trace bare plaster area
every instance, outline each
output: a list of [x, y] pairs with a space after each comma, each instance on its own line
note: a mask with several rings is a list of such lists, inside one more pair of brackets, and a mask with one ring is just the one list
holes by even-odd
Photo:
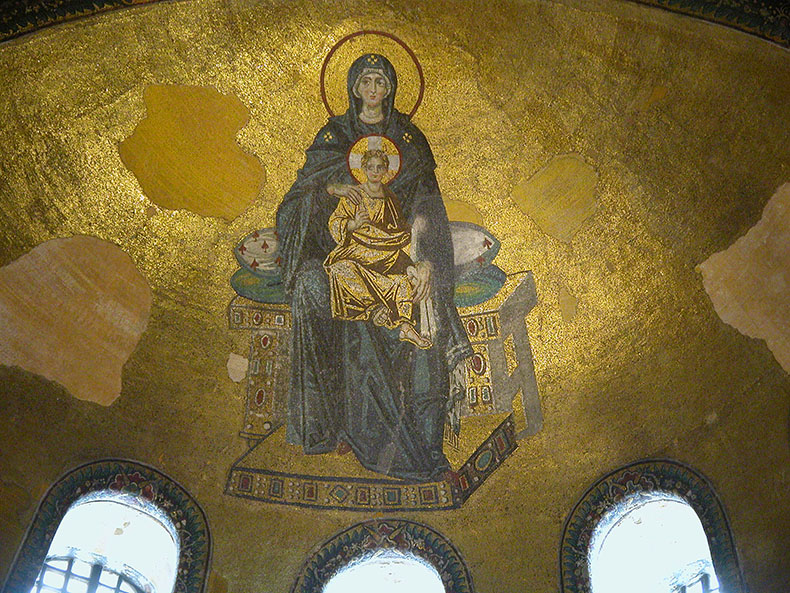
[[564, 323], [570, 323], [576, 316], [578, 309], [578, 300], [565, 286], [561, 286], [558, 293], [558, 302], [561, 313], [562, 319]]
[[726, 250], [714, 254], [699, 266], [705, 289], [710, 297], [717, 313], [722, 320], [747, 336], [764, 340], [776, 359], [786, 372], [790, 372], [790, 183], [784, 183], [765, 206], [761, 220], [742, 237]]
[[0, 269], [0, 363], [21, 368], [61, 384], [76, 398], [108, 406], [120, 396], [122, 367], [133, 351], [146, 328], [152, 303], [152, 294], [144, 277], [140, 274], [129, 256], [114, 244], [92, 237], [78, 236], [47, 241], [21, 257]]

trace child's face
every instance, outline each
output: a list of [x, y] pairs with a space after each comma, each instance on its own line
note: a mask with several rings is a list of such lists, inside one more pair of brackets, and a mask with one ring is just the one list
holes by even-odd
[[389, 169], [382, 159], [374, 157], [368, 161], [364, 168], [365, 173], [369, 181], [376, 183], [380, 182]]

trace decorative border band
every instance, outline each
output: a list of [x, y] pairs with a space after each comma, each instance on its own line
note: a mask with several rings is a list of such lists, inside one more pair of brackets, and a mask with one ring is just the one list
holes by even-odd
[[417, 483], [383, 479], [365, 479], [349, 477], [315, 476], [292, 474], [266, 469], [247, 468], [241, 465], [234, 465], [230, 471], [225, 491], [229, 495], [269, 503], [290, 505], [316, 509], [334, 509], [356, 511], [379, 511], [392, 512], [438, 510], [447, 510], [460, 507], [461, 501], [457, 489], [448, 481]]
[[225, 494], [258, 501], [317, 509], [333, 509], [355, 511], [400, 512], [449, 510], [459, 508], [472, 494], [517, 448], [513, 415], [509, 414], [458, 470], [458, 484], [449, 480], [417, 483], [385, 478], [373, 479], [352, 477], [303, 475], [256, 467], [245, 460], [264, 440], [257, 442], [231, 466], [225, 490]]
[[8, 40], [53, 25], [80, 18], [131, 6], [152, 3], [160, 0], [36, 0], [32, 1], [20, 0], [0, 0], [0, 42]]
[[[790, 47], [790, 7], [781, 0], [627, 0], [636, 3], [661, 8], [669, 11], [720, 24], [760, 37], [786, 47]], [[160, 0], [0, 0], [0, 42], [56, 24], [82, 17], [130, 6], [152, 3]]]
[[180, 557], [174, 593], [203, 593], [207, 579], [211, 554], [210, 534], [205, 514], [196, 501], [177, 483], [157, 470], [141, 463], [126, 460], [110, 459], [85, 464], [67, 473], [50, 488], [41, 502], [8, 575], [3, 591], [13, 593], [30, 591], [44, 561], [51, 542], [63, 517], [74, 502], [92, 493], [107, 491], [131, 495], [153, 504], [170, 518], [178, 533], [180, 546]]
[[629, 0], [636, 3], [660, 8], [673, 12], [733, 28], [778, 44], [790, 48], [790, 5], [782, 0]]

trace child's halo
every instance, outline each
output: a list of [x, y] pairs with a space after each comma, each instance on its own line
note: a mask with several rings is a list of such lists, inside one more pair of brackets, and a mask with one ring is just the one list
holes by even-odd
[[390, 182], [397, 176], [400, 171], [401, 165], [401, 153], [397, 146], [392, 140], [385, 136], [377, 135], [369, 135], [361, 138], [354, 143], [347, 154], [347, 163], [349, 171], [354, 178], [360, 183], [364, 183], [367, 179], [361, 164], [362, 156], [369, 150], [382, 150], [387, 154], [389, 162], [389, 169], [382, 179], [382, 183], [386, 184]]

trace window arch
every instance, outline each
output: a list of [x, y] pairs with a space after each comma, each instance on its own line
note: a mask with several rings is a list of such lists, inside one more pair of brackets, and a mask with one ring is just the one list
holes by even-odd
[[[741, 593], [744, 589], [733, 541], [724, 509], [707, 480], [687, 466], [671, 460], [647, 460], [631, 464], [608, 474], [588, 489], [573, 509], [565, 522], [560, 552], [560, 576], [562, 593], [591, 593], [591, 584], [589, 560], [590, 549], [598, 547], [601, 531], [607, 531], [606, 526], [596, 534], [596, 528], [618, 516], [622, 516], [648, 502], [662, 500], [679, 502], [691, 508], [702, 525], [714, 567], [723, 591], [730, 593]], [[612, 512], [622, 508], [622, 513]]]
[[316, 593], [322, 591], [327, 583], [344, 568], [369, 557], [377, 552], [394, 552], [400, 557], [414, 557], [426, 563], [438, 573], [445, 591], [455, 593], [473, 593], [472, 579], [467, 567], [456, 548], [444, 537], [429, 527], [412, 521], [397, 519], [372, 519], [355, 525], [339, 533], [323, 544], [310, 556], [301, 569], [290, 593]]
[[[141, 463], [122, 460], [104, 460], [86, 464], [69, 472], [54, 484], [43, 498], [8, 574], [4, 590], [27, 593], [33, 587], [45, 561], [59, 526], [69, 510], [98, 501], [122, 501], [130, 509], [136, 506], [153, 515], [160, 513], [163, 526], [172, 526], [172, 534], [177, 541], [178, 551], [176, 560], [177, 570], [173, 593], [200, 593], [204, 590], [210, 561], [210, 536], [205, 514], [194, 499], [178, 484], [157, 470]], [[73, 564], [58, 566], [58, 570], [67, 570]], [[122, 589], [119, 580], [117, 589]]]

